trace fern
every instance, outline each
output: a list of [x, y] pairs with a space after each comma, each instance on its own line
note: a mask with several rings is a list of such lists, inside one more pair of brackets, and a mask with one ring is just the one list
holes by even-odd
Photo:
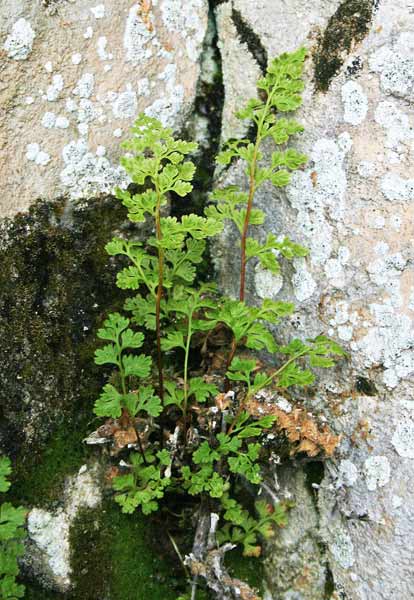
[[[323, 336], [281, 344], [272, 331], [295, 311], [293, 303], [265, 299], [259, 307], [245, 303], [246, 265], [252, 260], [274, 273], [280, 272], [279, 260], [307, 256], [307, 250], [287, 237], [270, 234], [260, 243], [253, 231], [264, 224], [266, 214], [254, 206], [255, 194], [266, 183], [280, 188], [288, 185], [293, 172], [306, 164], [306, 156], [285, 144], [304, 130], [298, 122], [284, 116], [301, 106], [302, 74], [306, 51], [302, 49], [272, 60], [265, 76], [258, 83], [261, 97], [250, 100], [237, 116], [255, 126], [255, 139], [230, 141], [216, 159], [224, 166], [235, 160], [246, 163], [247, 189], [232, 185], [215, 191], [204, 215], [184, 214], [180, 219], [163, 214], [171, 193], [184, 202], [191, 190], [196, 167], [188, 157], [196, 150], [196, 144], [174, 138], [171, 130], [164, 128], [158, 120], [141, 115], [133, 126], [131, 138], [123, 144], [128, 154], [120, 161], [140, 192], [116, 190], [131, 223], [146, 223], [155, 232], [144, 244], [133, 239], [115, 238], [106, 245], [107, 254], [127, 259], [117, 276], [117, 286], [131, 293], [124, 305], [125, 314], [111, 313], [97, 334], [104, 343], [95, 352], [95, 363], [111, 367], [112, 374], [95, 403], [95, 415], [108, 418], [113, 430], [128, 431], [129, 448], [113, 479], [114, 498], [124, 512], [131, 513], [138, 509], [147, 515], [159, 509], [169, 492], [185, 494], [196, 506], [208, 498], [222, 518], [219, 539], [240, 544], [247, 555], [260, 555], [260, 540], [272, 536], [275, 526], [284, 526], [288, 505], [271, 506], [261, 500], [251, 512], [238, 497], [240, 480], [258, 491], [263, 481], [263, 467], [270, 457], [263, 443], [263, 435], [275, 426], [276, 417], [269, 415], [258, 417], [249, 412], [249, 401], [264, 387], [306, 386], [314, 382], [313, 368], [329, 368], [344, 354], [339, 345]], [[208, 241], [222, 231], [225, 222], [233, 222], [240, 235], [239, 299], [222, 297], [214, 284], [198, 281], [197, 272]], [[227, 352], [226, 367], [220, 371], [209, 368], [205, 360], [193, 374], [189, 362], [197, 345], [206, 356], [212, 336], [225, 329], [233, 337]], [[262, 367], [255, 354], [264, 350], [275, 356], [276, 367]], [[271, 140], [275, 147], [269, 161], [264, 161], [263, 142]], [[233, 385], [233, 395], [223, 393]]]
[[[15, 582], [19, 572], [18, 558], [24, 554], [24, 546], [22, 541], [25, 536], [24, 526], [26, 519], [26, 509], [22, 507], [13, 507], [9, 502], [5, 502], [0, 507], [0, 600], [14, 600], [24, 597], [24, 586]], [[7, 492], [10, 487], [10, 482], [8, 479], [11, 474], [11, 463], [9, 458], [0, 455], [0, 492]]]

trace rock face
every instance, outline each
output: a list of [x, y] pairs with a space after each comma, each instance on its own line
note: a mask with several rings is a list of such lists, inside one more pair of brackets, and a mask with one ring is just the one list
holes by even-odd
[[63, 193], [75, 198], [111, 191], [115, 185], [128, 184], [124, 171], [118, 166], [119, 144], [139, 111], [158, 117], [165, 123], [177, 127], [182, 124], [193, 104], [199, 71], [200, 55], [207, 25], [207, 0], [173, 0], [132, 2], [128, 0], [98, 3], [93, 0], [49, 0], [43, 2], [19, 1], [2, 3], [0, 10], [0, 46], [2, 50], [2, 73], [0, 91], [0, 103], [3, 108], [0, 120], [3, 157], [0, 175], [4, 194], [9, 198], [1, 207], [1, 215], [12, 215], [17, 211], [27, 209], [36, 197], [50, 200]]
[[[0, 315], [2, 372], [8, 374], [3, 389], [1, 431], [8, 448], [14, 449], [11, 439], [39, 440], [79, 402], [78, 377], [93, 352], [87, 331], [96, 326], [101, 310], [120, 301], [108, 291], [114, 276], [98, 251], [123, 219], [118, 213], [113, 224], [107, 222], [107, 201], [100, 197], [129, 182], [118, 165], [119, 145], [137, 113], [142, 110], [179, 130], [193, 112], [209, 12], [216, 21], [225, 95], [221, 128], [221, 139], [246, 135], [232, 111], [255, 92], [255, 83], [268, 58], [305, 44], [309, 49], [304, 105], [299, 116], [306, 130], [296, 146], [310, 156], [307, 168], [298, 172], [285, 192], [263, 187], [257, 202], [267, 213], [266, 229], [287, 235], [310, 248], [310, 256], [283, 267], [283, 278], [252, 268], [247, 282], [250, 303], [265, 297], [296, 300], [297, 314], [278, 334], [308, 337], [325, 331], [349, 351], [349, 361], [334, 372], [321, 375], [317, 397], [309, 399], [309, 409], [323, 416], [343, 439], [335, 459], [325, 462], [323, 475], [316, 480], [298, 464], [285, 467], [279, 474], [280, 486], [297, 502], [288, 527], [272, 549], [267, 565], [267, 600], [320, 600], [331, 597], [358, 600], [408, 600], [414, 597], [411, 585], [414, 507], [414, 397], [412, 383], [414, 372], [414, 283], [412, 234], [414, 223], [414, 8], [412, 0], [218, 0], [208, 5], [207, 0], [43, 0], [11, 0], [0, 5], [1, 82], [0, 86], [1, 184], [0, 215], [11, 217], [32, 207], [32, 211], [2, 225], [0, 280], [3, 294]], [[70, 563], [62, 559], [57, 570], [50, 563], [56, 529], [68, 533], [71, 518], [66, 506], [56, 513], [34, 508], [28, 525], [42, 560], [38, 570], [61, 590], [68, 586]], [[238, 260], [233, 232], [228, 229], [213, 248], [218, 282], [229, 293], [235, 293]], [[221, 176], [228, 182], [242, 181], [243, 173], [237, 164]], [[204, 47], [204, 63], [211, 63], [212, 49]], [[205, 136], [209, 121], [198, 122]], [[32, 206], [39, 197], [50, 203]]]
[[27, 550], [24, 559], [25, 566], [49, 588], [64, 592], [68, 591], [71, 585], [71, 570], [70, 557], [71, 553], [70, 540], [70, 528], [79, 511], [86, 508], [92, 509], [97, 507], [101, 502], [101, 486], [99, 480], [99, 466], [89, 468], [84, 464], [76, 476], [70, 478], [66, 483], [63, 506], [52, 512], [41, 508], [34, 508], [29, 512], [27, 524], [28, 533]]
[[[295, 260], [293, 268], [286, 266], [285, 281], [257, 270], [250, 272], [249, 300], [256, 303], [262, 296], [296, 299], [297, 315], [283, 333], [305, 336], [324, 332], [338, 340], [351, 355], [345, 369], [321, 378], [321, 393], [308, 406], [325, 415], [336, 430], [345, 434], [337, 457], [326, 465], [317, 500], [317, 524], [310, 538], [318, 538], [327, 551], [318, 555], [322, 565], [326, 559], [326, 591], [333, 585], [340, 597], [364, 600], [414, 598], [410, 584], [414, 487], [411, 475], [414, 452], [414, 397], [412, 385], [414, 371], [413, 330], [414, 292], [413, 250], [414, 148], [413, 76], [414, 58], [414, 10], [410, 2], [327, 1], [297, 2], [235, 0], [218, 8], [219, 31], [229, 31], [223, 13], [236, 10], [245, 32], [250, 31], [251, 50], [249, 59], [232, 65], [229, 82], [225, 79], [225, 105], [232, 106], [250, 92], [251, 59], [260, 52], [272, 56], [304, 44], [310, 49], [304, 107], [299, 116], [306, 129], [298, 146], [309, 155], [308, 167], [295, 175], [285, 194], [265, 187], [257, 202], [267, 213], [267, 230], [289, 235], [310, 249], [310, 258]], [[305, 548], [309, 540], [309, 528], [303, 528], [302, 542], [293, 547], [296, 532], [293, 516], [291, 528], [295, 529], [280, 540], [269, 564], [269, 598], [321, 600], [321, 577], [316, 577]], [[234, 293], [237, 282], [228, 279], [237, 268], [234, 233], [226, 230], [215, 256], [219, 280], [224, 289]], [[308, 504], [296, 482], [292, 493], [306, 514]], [[237, 164], [225, 176], [226, 182], [243, 181]], [[287, 578], [280, 577], [293, 555], [295, 564]], [[227, 132], [234, 126], [229, 120]]]

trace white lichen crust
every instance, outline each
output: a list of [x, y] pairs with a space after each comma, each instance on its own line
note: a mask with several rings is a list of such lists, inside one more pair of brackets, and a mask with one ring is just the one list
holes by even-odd
[[97, 465], [88, 468], [85, 464], [79, 471], [77, 475], [68, 479], [65, 487], [64, 504], [54, 511], [50, 511], [40, 508], [34, 508], [28, 513], [27, 527], [30, 544], [28, 552], [25, 557], [25, 562], [47, 581], [49, 585], [62, 592], [67, 592], [71, 586], [71, 575], [72, 571], [70, 563], [71, 550], [70, 543], [70, 528], [80, 509], [85, 508], [97, 508], [101, 502], [101, 488], [99, 482], [99, 469]]
[[[4, 193], [10, 200], [0, 208], [0, 215], [12, 215], [28, 208], [36, 196], [51, 201], [63, 193], [75, 199], [83, 195], [96, 195], [110, 192], [126, 178], [118, 169], [119, 158], [122, 151], [114, 131], [121, 131], [125, 136], [139, 111], [159, 117], [165, 125], [180, 129], [195, 101], [203, 43], [207, 30], [208, 0], [164, 0], [160, 2], [132, 2], [128, 0], [96, 3], [79, 0], [53, 2], [54, 10], [45, 9], [45, 2], [0, 2], [0, 43], [4, 53], [0, 104], [5, 108], [0, 115], [0, 127], [5, 133], [0, 173]], [[63, 160], [63, 148], [80, 141], [85, 142], [90, 149], [105, 145], [107, 151], [104, 159], [86, 150], [80, 165], [72, 166]], [[9, 160], [29, 154], [25, 146], [36, 144], [41, 148], [34, 159], [28, 159], [24, 179], [18, 169], [9, 169]]]
[[[325, 544], [337, 594], [355, 600], [384, 600], [413, 597], [411, 588], [414, 509], [414, 480], [412, 473], [414, 454], [414, 258], [412, 240], [414, 228], [414, 15], [410, 1], [383, 0], [375, 5], [365, 38], [343, 53], [344, 63], [325, 92], [318, 92], [311, 59], [308, 63], [303, 107], [295, 117], [305, 125], [305, 133], [291, 143], [310, 157], [305, 169], [294, 173], [291, 184], [282, 192], [263, 185], [255, 200], [266, 215], [266, 230], [276, 235], [286, 235], [310, 249], [309, 256], [282, 265], [282, 281], [253, 267], [248, 279], [248, 299], [255, 306], [264, 297], [297, 301], [297, 314], [275, 330], [282, 339], [296, 337], [304, 338], [324, 332], [339, 342], [349, 351], [349, 359], [332, 372], [318, 373], [318, 391], [309, 403], [309, 410], [318, 409], [334, 429], [344, 435], [336, 456], [325, 463], [325, 474], [318, 490], [319, 534]], [[339, 31], [344, 24], [335, 22], [348, 3], [297, 0], [253, 3], [246, 0], [234, 0], [232, 5], [243, 22], [244, 30], [256, 35], [269, 56], [309, 43], [319, 29], [322, 40], [328, 22]], [[276, 542], [277, 556], [273, 556], [267, 577], [273, 584], [269, 597], [320, 600], [322, 594], [311, 579], [299, 587], [297, 578], [282, 578], [279, 571], [294, 555], [306, 573], [306, 561], [298, 548]], [[240, 64], [236, 64], [228, 52], [234, 42], [234, 31], [220, 15], [225, 81], [226, 103], [230, 106], [244, 100], [249, 60], [240, 55]], [[237, 243], [235, 234], [228, 227], [215, 247], [214, 259], [220, 285], [228, 294], [237, 295], [238, 258], [234, 251]], [[234, 164], [223, 176], [220, 184], [246, 184], [241, 165]], [[232, 132], [233, 123], [224, 112], [225, 128]], [[316, 61], [319, 49], [316, 44], [310, 49]], [[227, 5], [220, 4], [216, 12], [224, 15]], [[304, 531], [302, 544], [309, 539]]]

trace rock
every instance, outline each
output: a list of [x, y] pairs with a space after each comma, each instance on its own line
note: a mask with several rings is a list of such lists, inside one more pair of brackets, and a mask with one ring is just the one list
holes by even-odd
[[25, 0], [21, 2], [2, 3], [0, 10], [0, 46], [3, 52], [2, 84], [0, 90], [0, 102], [3, 108], [0, 119], [3, 153], [0, 177], [6, 202], [0, 204], [0, 215], [9, 216], [28, 208], [37, 196], [49, 201], [64, 193], [76, 198], [111, 192], [116, 185], [125, 186], [128, 182], [125, 172], [118, 165], [120, 153], [119, 145], [139, 111], [144, 111], [177, 129], [181, 127], [192, 107], [195, 97], [202, 43], [206, 32], [208, 7], [206, 0], [190, 0], [184, 4], [177, 0], [165, 0], [161, 3], [120, 1], [96, 4], [95, 0], [55, 1], [39, 3]]
[[0, 361], [2, 376], [0, 435], [0, 446], [3, 452], [15, 454], [21, 451], [23, 460], [31, 461], [34, 454], [41, 451], [42, 445], [65, 424], [65, 430], [78, 427], [91, 407], [100, 390], [101, 376], [93, 366], [93, 353], [96, 346], [95, 330], [100, 324], [109, 306], [120, 301], [119, 290], [114, 286], [116, 267], [103, 248], [116, 231], [122, 232], [126, 212], [118, 201], [108, 197], [97, 200], [79, 201], [58, 198], [52, 203], [36, 202], [28, 213], [19, 215], [12, 221], [6, 220], [0, 223], [0, 338]]
[[95, 508], [99, 506], [101, 501], [101, 488], [99, 482], [99, 468], [97, 464], [89, 468], [85, 466], [81, 467], [77, 475], [68, 479], [65, 488], [65, 496], [63, 505], [53, 512], [39, 508], [33, 508], [28, 514], [28, 534], [27, 551], [24, 557], [23, 564], [44, 586], [62, 592], [67, 592], [71, 586], [71, 565], [70, 528], [81, 508]]
[[[267, 213], [266, 231], [289, 236], [310, 248], [310, 256], [284, 265], [278, 278], [250, 265], [246, 294], [251, 304], [270, 294], [273, 299], [295, 299], [298, 313], [276, 331], [280, 338], [313, 336], [324, 332], [344, 345], [350, 356], [336, 370], [319, 375], [318, 395], [306, 401], [343, 439], [335, 458], [324, 462], [324, 472], [315, 503], [302, 470], [286, 469], [279, 475], [296, 500], [289, 527], [276, 542], [268, 559], [268, 598], [321, 600], [326, 591], [355, 600], [411, 599], [414, 498], [412, 463], [414, 456], [413, 260], [414, 64], [414, 11], [410, 0], [259, 0], [214, 1], [225, 91], [221, 138], [247, 134], [232, 112], [246, 99], [256, 94], [255, 82], [269, 58], [304, 44], [309, 48], [303, 109], [298, 116], [307, 129], [295, 145], [309, 155], [308, 167], [296, 173], [290, 186], [282, 192], [263, 186], [256, 202]], [[211, 68], [213, 32], [202, 54], [208, 15], [207, 0], [110, 1], [13, 0], [0, 6], [0, 46], [2, 50], [1, 141], [2, 150], [0, 216], [29, 211], [1, 224], [1, 249], [0, 362], [4, 379], [0, 430], [2, 447], [15, 451], [42, 443], [70, 413], [91, 404], [100, 382], [92, 366], [92, 332], [109, 306], [119, 306], [120, 298], [113, 292], [114, 270], [101, 250], [114, 229], [122, 228], [122, 216], [104, 194], [128, 182], [118, 163], [120, 144], [138, 111], [145, 110], [178, 130], [192, 113], [201, 63]], [[60, 591], [70, 586], [67, 535], [75, 514], [94, 497], [87, 491], [75, 501], [80, 489], [76, 478], [59, 510], [33, 509], [29, 522], [32, 548], [31, 569]], [[213, 246], [218, 283], [229, 295], [237, 292], [238, 259], [234, 232], [228, 227]], [[235, 164], [220, 177], [226, 183], [243, 183], [242, 165]], [[199, 118], [194, 128], [205, 146], [210, 121]], [[215, 72], [198, 90], [209, 89]], [[34, 205], [38, 197], [51, 202]]]
[[281, 497], [288, 499], [293, 502], [294, 506], [288, 513], [288, 525], [278, 532], [266, 559], [267, 587], [266, 600], [274, 598], [281, 600], [321, 600], [324, 596], [327, 579], [327, 574], [320, 545], [318, 530], [319, 522], [317, 507], [315, 501], [315, 493], [307, 482], [304, 470], [296, 466], [286, 465], [277, 471]]
[[[251, 58], [235, 63], [223, 53], [223, 73], [228, 62], [225, 105], [234, 106], [246, 95], [247, 64], [254, 59], [260, 67], [258, 47], [270, 57], [303, 44], [309, 47], [304, 104], [297, 118], [305, 125], [305, 132], [295, 146], [309, 155], [308, 167], [295, 173], [292, 183], [284, 192], [263, 186], [256, 203], [267, 213], [266, 229], [276, 235], [287, 234], [310, 249], [310, 256], [282, 266], [283, 281], [264, 277], [251, 266], [247, 287], [249, 301], [256, 304], [268, 289], [272, 298], [296, 300], [298, 316], [278, 329], [278, 337], [305, 337], [323, 332], [339, 341], [350, 354], [349, 362], [334, 372], [319, 375], [318, 398], [307, 405], [323, 413], [335, 431], [345, 433], [337, 457], [326, 464], [325, 475], [319, 491], [318, 512], [319, 525], [310, 536], [315, 541], [320, 535], [328, 551], [315, 556], [322, 566], [326, 559], [338, 594], [357, 600], [383, 600], [412, 597], [410, 583], [414, 489], [411, 476], [413, 449], [413, 274], [412, 230], [414, 225], [413, 200], [414, 127], [412, 63], [414, 59], [414, 13], [409, 2], [352, 0], [348, 2], [286, 2], [234, 0], [232, 4], [245, 28], [237, 36], [251, 32]], [[269, 560], [270, 598], [322, 598], [320, 579], [311, 577], [300, 592], [293, 581], [281, 582], [276, 566], [292, 559], [290, 552], [276, 542], [274, 554]], [[219, 283], [227, 293], [236, 294], [238, 257], [234, 251], [237, 241], [235, 232], [228, 227], [215, 246], [215, 260]], [[244, 183], [242, 166], [235, 164], [222, 177], [222, 183]], [[232, 30], [222, 24], [222, 48], [235, 44]], [[305, 547], [310, 538], [306, 531], [298, 547]], [[231, 131], [234, 123], [229, 118], [223, 129]], [[231, 9], [224, 3], [219, 6], [222, 15]]]
[[[232, 138], [243, 137], [247, 132], [245, 122], [238, 120], [234, 113], [250, 98], [257, 96], [256, 82], [260, 76], [260, 69], [254, 58], [249, 51], [247, 44], [239, 39], [233, 16], [234, 10], [231, 3], [222, 3], [216, 9], [219, 40], [218, 44], [222, 58], [223, 78], [225, 97], [222, 118], [222, 141]], [[235, 72], [244, 73], [238, 81], [234, 76]]]

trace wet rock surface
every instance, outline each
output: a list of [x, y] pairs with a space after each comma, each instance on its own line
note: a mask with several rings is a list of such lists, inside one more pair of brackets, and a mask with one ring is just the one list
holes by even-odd
[[104, 249], [105, 243], [124, 220], [124, 212], [118, 200], [109, 198], [95, 201], [69, 203], [64, 199], [55, 201], [53, 205], [41, 201], [33, 205], [28, 213], [19, 215], [14, 221], [6, 220], [1, 224], [0, 245], [1, 264], [0, 271], [0, 329], [1, 333], [0, 362], [2, 372], [0, 442], [3, 451], [15, 454], [22, 450], [30, 457], [32, 452], [65, 422], [87, 406], [91, 406], [102, 376], [93, 365], [94, 331], [110, 304], [122, 303], [122, 298], [114, 287], [115, 270]]

